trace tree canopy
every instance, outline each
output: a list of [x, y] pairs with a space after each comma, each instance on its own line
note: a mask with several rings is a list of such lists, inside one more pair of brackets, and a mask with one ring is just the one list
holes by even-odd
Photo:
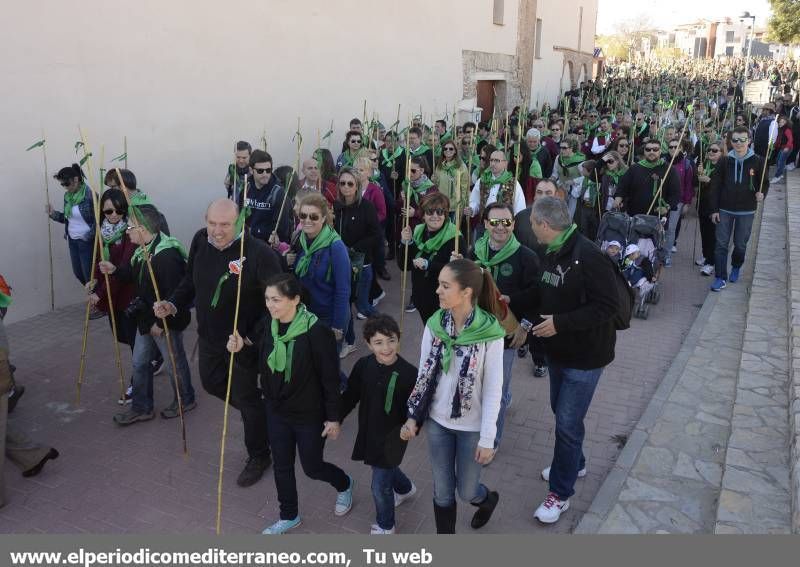
[[768, 34], [770, 39], [778, 43], [789, 44], [795, 44], [800, 43], [800, 0], [770, 0], [772, 11], [772, 15], [768, 23]]

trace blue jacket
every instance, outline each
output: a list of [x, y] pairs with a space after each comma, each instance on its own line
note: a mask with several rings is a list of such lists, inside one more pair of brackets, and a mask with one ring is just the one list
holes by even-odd
[[[313, 254], [308, 272], [299, 280], [308, 291], [311, 297], [310, 310], [320, 318], [325, 324], [333, 329], [346, 330], [350, 317], [351, 267], [347, 248], [342, 241], [336, 241], [329, 247], [319, 250]], [[301, 247], [297, 254], [295, 267], [304, 254]]]
[[[84, 183], [85, 195], [83, 201], [78, 205], [79, 211], [85, 222], [91, 229], [88, 240], [93, 240], [95, 235], [95, 218], [93, 204], [93, 199], [90, 187]], [[69, 238], [68, 233], [69, 216], [68, 211], [59, 212], [54, 210], [50, 217], [54, 221], [65, 224], [64, 235], [65, 240]]]

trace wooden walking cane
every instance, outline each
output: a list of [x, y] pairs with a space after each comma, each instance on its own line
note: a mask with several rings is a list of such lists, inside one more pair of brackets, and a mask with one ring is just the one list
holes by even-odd
[[[408, 264], [409, 248], [409, 241], [403, 242], [404, 250], [404, 256], [403, 269], [401, 275], [401, 285], [400, 320], [399, 325], [401, 332], [403, 328], [405, 313], [405, 302], [407, 283], [409, 268]], [[410, 227], [410, 218], [408, 211], [410, 200], [411, 187], [410, 174], [410, 152], [406, 155], [405, 174], [405, 181], [406, 186], [404, 203], [405, 217], [403, 224], [403, 228]], [[410, 127], [406, 131], [406, 151], [408, 152], [408, 148]]]
[[[47, 215], [48, 219], [47, 223], [48, 235], [49, 280], [50, 298], [51, 311], [54, 311], [54, 272], [53, 263], [52, 240], [52, 229], [49, 215]], [[36, 142], [27, 148], [26, 152], [38, 147], [42, 147], [42, 153], [44, 165], [44, 183], [46, 200], [46, 204], [50, 207], [49, 184], [49, 179], [46, 152], [46, 140], [44, 131], [42, 128], [42, 137], [40, 141]]]
[[[670, 171], [674, 162], [675, 158], [679, 153], [677, 150], [672, 156], [672, 157], [662, 179], [659, 187], [648, 209], [646, 214], [650, 214], [655, 204], [662, 194], [663, 186]], [[678, 147], [680, 148], [681, 143], [684, 137], [688, 124], [688, 118], [685, 122], [678, 141]]]
[[[233, 369], [234, 365], [235, 353], [231, 351], [229, 359], [227, 382], [223, 421], [223, 426], [220, 450], [217, 496], [216, 533], [218, 536], [221, 532], [222, 492], [225, 448], [230, 398]], [[237, 282], [237, 288], [232, 335], [236, 336], [238, 325], [241, 294], [241, 285], [244, 269], [244, 248], [245, 234], [244, 215], [242, 215], [242, 223], [240, 236], [240, 249], [239, 262], [240, 272]], [[246, 203], [247, 184], [245, 175], [245, 181], [243, 203]]]
[[[162, 321], [164, 332], [165, 340], [171, 365], [174, 384], [178, 406], [181, 428], [184, 457], [188, 457], [188, 448], [185, 422], [181, 388], [178, 379], [177, 367], [168, 323], [166, 317]], [[151, 257], [146, 244], [140, 244], [143, 254], [143, 259], [146, 264], [157, 304], [162, 301], [152, 264]], [[116, 175], [129, 206], [130, 213], [135, 215], [130, 207], [131, 203], [129, 192], [119, 169], [115, 168]], [[141, 222], [139, 218], [137, 222]]]

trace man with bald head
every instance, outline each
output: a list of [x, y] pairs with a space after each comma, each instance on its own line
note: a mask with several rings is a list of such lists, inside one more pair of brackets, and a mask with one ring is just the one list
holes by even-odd
[[241, 296], [237, 329], [240, 335], [245, 338], [245, 348], [236, 355], [231, 386], [231, 405], [240, 410], [243, 420], [245, 443], [248, 454], [247, 464], [237, 480], [238, 486], [249, 486], [258, 481], [271, 463], [265, 407], [257, 383], [257, 348], [249, 339], [258, 321], [265, 315], [264, 282], [282, 270], [277, 254], [262, 241], [245, 234], [243, 263], [239, 263], [242, 232], [237, 223], [239, 209], [232, 200], [220, 199], [210, 203], [206, 213], [206, 227], [198, 231], [191, 242], [186, 274], [170, 297], [154, 305], [155, 315], [162, 318], [195, 304], [199, 339], [199, 370], [204, 390], [224, 401], [226, 394], [229, 354], [225, 347], [233, 326], [238, 280], [241, 276]]

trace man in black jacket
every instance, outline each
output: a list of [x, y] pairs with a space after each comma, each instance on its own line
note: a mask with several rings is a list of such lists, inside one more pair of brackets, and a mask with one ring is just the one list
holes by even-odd
[[[166, 296], [172, 293], [186, 274], [186, 253], [181, 243], [160, 230], [160, 212], [152, 205], [131, 206], [127, 232], [132, 243], [139, 246], [128, 265], [116, 266], [106, 260], [99, 263], [99, 270], [106, 274], [116, 274], [116, 278], [124, 282], [133, 282], [136, 286], [136, 297], [125, 310], [135, 318], [138, 330], [133, 353], [132, 405], [129, 410], [114, 416], [114, 421], [122, 426], [153, 419], [153, 368], [151, 364], [156, 348], [165, 360], [169, 360], [169, 350], [164, 329], [165, 324], [169, 328], [171, 345], [180, 384], [180, 397], [183, 413], [196, 408], [195, 397], [188, 361], [185, 353], [182, 334], [190, 322], [191, 316], [188, 308], [184, 307], [162, 321], [156, 318], [150, 306], [157, 300], [146, 259], [149, 256], [158, 291]], [[167, 367], [174, 395], [173, 403], [161, 412], [162, 418], [169, 419], [178, 417], [180, 412], [172, 365], [168, 363]]]
[[[620, 179], [615, 198], [616, 207], [622, 206], [629, 215], [644, 214], [655, 214], [661, 208], [666, 215], [666, 208], [671, 209], [677, 206], [680, 196], [679, 178], [675, 172], [661, 156], [661, 145], [657, 139], [649, 139], [644, 144], [644, 159], [634, 163]], [[662, 193], [654, 203], [653, 200], [662, 184], [665, 174], [667, 179], [663, 182]], [[654, 207], [649, 209], [652, 202]]]
[[574, 494], [574, 484], [578, 476], [585, 476], [585, 460], [582, 449], [584, 434], [583, 422], [602, 371], [614, 358], [616, 334], [613, 319], [619, 308], [613, 264], [604, 255], [595, 244], [578, 233], [576, 225], [571, 223], [566, 204], [558, 198], [545, 197], [535, 200], [531, 218], [532, 227], [539, 241], [548, 246], [542, 262], [542, 274], [537, 287], [525, 297], [510, 303], [513, 310], [528, 314], [528, 319], [539, 321], [532, 331], [534, 335], [543, 338], [549, 366], [551, 407], [555, 415], [556, 428], [554, 454], [551, 466], [542, 471], [543, 478], [549, 481], [549, 493], [534, 515], [543, 523], [554, 523], [569, 506], [569, 497]]
[[257, 385], [257, 349], [249, 339], [259, 320], [266, 315], [264, 292], [264, 282], [281, 271], [278, 255], [261, 241], [248, 235], [244, 235], [244, 261], [240, 263], [241, 229], [237, 227], [238, 209], [232, 201], [221, 199], [211, 203], [206, 213], [206, 227], [197, 232], [191, 244], [186, 275], [171, 295], [163, 295], [168, 299], [154, 305], [155, 316], [163, 318], [195, 303], [199, 338], [199, 369], [202, 383], [206, 391], [222, 400], [226, 398], [229, 356], [226, 346], [232, 330], [236, 305], [238, 277], [242, 278], [237, 331], [245, 340], [245, 348], [236, 355], [231, 385], [230, 404], [241, 411], [244, 428], [245, 443], [249, 456], [246, 466], [236, 481], [239, 486], [250, 486], [259, 480], [271, 462], [267, 435], [266, 414], [261, 392]]
[[[248, 179], [248, 185], [245, 205], [249, 208], [250, 212], [246, 222], [252, 236], [277, 246], [278, 241], [289, 242], [292, 228], [291, 224], [292, 210], [291, 203], [283, 208], [280, 220], [278, 216], [284, 199], [285, 190], [280, 184], [276, 175], [273, 175], [273, 163], [270, 154], [257, 148], [250, 156], [250, 164], [252, 172], [252, 177]], [[243, 206], [244, 192], [239, 197], [238, 205]]]

